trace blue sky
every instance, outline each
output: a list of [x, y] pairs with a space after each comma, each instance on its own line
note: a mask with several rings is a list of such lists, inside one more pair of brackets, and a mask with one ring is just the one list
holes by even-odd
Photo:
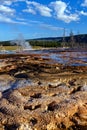
[[45, 37], [53, 37], [62, 36], [64, 28], [65, 28], [66, 32], [66, 35], [69, 35], [70, 31], [71, 30], [72, 30], [74, 34], [78, 34], [78, 32], [82, 34], [85, 33], [83, 34], [87, 33], [87, 0], [64, 0], [22, 0], [0, 0], [0, 41], [5, 40], [10, 40], [15, 39], [21, 34], [26, 39], [38, 38]]

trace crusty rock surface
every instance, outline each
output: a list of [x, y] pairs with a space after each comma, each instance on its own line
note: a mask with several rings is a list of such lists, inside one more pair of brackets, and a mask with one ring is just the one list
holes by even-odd
[[[61, 64], [56, 63], [48, 64], [52, 61], [50, 59], [40, 58], [42, 57], [38, 53], [38, 55], [28, 55], [23, 56], [17, 55], [13, 57], [15, 58], [10, 57], [6, 58], [6, 65], [1, 67], [0, 69], [0, 73], [4, 78], [4, 74], [9, 76], [7, 77], [12, 77], [12, 80], [18, 80], [21, 78], [19, 77], [27, 79], [30, 78], [34, 83], [35, 81], [35, 85], [33, 85], [29, 84], [29, 85], [25, 87], [25, 86], [19, 88], [9, 89], [0, 93], [0, 130], [87, 130], [87, 67], [85, 66], [64, 66]], [[8, 78], [9, 82], [11, 80]]]

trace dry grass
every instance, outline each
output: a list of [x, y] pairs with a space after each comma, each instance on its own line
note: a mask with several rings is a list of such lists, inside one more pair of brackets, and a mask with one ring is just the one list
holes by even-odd
[[19, 47], [17, 46], [2, 46], [4, 47], [0, 47], [0, 50], [11, 50], [9, 51], [14, 50], [15, 50]]
[[[0, 50], [9, 50], [10, 51], [19, 49], [18, 48], [18, 46], [2, 46], [1, 45]], [[41, 49], [43, 47], [35, 46], [31, 48], [35, 49]], [[20, 47], [19, 46], [19, 48], [20, 48]]]

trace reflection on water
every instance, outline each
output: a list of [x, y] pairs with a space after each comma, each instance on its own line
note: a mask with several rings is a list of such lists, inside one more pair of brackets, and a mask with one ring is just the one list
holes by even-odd
[[53, 60], [58, 63], [61, 63], [65, 65], [69, 65], [67, 64], [74, 66], [80, 66], [78, 65], [83, 66], [87, 66], [87, 52], [86, 48], [85, 50], [78, 49], [80, 50], [76, 49], [76, 50], [69, 49], [60, 48], [56, 49], [50, 49], [36, 50], [22, 50], [18, 52], [16, 51], [3, 51], [5, 52], [1, 51], [0, 50], [0, 54], [18, 54], [16, 53], [21, 54], [40, 54], [42, 58], [49, 58]]
[[51, 54], [50, 57], [57, 62], [64, 64], [66, 64], [69, 65], [67, 64], [76, 66], [78, 65], [79, 66], [87, 65], [87, 52], [81, 53], [83, 52], [63, 52], [60, 54], [56, 53], [58, 54]]
[[41, 57], [45, 58], [49, 58], [53, 60], [58, 63], [61, 63], [65, 65], [78, 66], [87, 66], [87, 52], [85, 51], [59, 51], [55, 49], [56, 50], [48, 50], [47, 52], [47, 49], [44, 53], [44, 51], [41, 53], [45, 54]]
[[22, 50], [18, 52], [16, 51], [3, 51], [5, 52], [1, 51], [0, 50], [0, 54], [18, 54], [16, 53], [21, 54], [40, 54], [42, 58], [49, 58], [53, 60], [58, 63], [61, 63], [65, 65], [69, 65], [67, 64], [74, 66], [80, 66], [78, 65], [83, 66], [87, 66], [87, 52], [86, 48], [85, 50], [78, 49], [80, 50], [76, 49], [76, 50], [69, 49], [59, 48], [61, 49], [57, 48], [59, 49], [50, 49], [36, 50]]

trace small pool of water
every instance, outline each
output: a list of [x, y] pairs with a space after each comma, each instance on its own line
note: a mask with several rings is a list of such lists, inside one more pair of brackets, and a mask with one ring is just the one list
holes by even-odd
[[85, 50], [78, 49], [76, 50], [68, 49], [61, 48], [57, 49], [49, 49], [35, 50], [23, 50], [18, 52], [16, 51], [7, 51], [3, 53], [4, 52], [0, 52], [0, 54], [37, 54], [41, 55], [42, 58], [45, 58], [49, 59], [48, 58], [53, 60], [58, 63], [61, 63], [65, 65], [80, 66], [78, 65], [83, 66], [87, 66], [87, 51]]
[[45, 52], [43, 50], [42, 54], [43, 52], [42, 58], [48, 58], [53, 60], [58, 63], [64, 64], [64, 65], [79, 66], [87, 66], [87, 52], [85, 51], [86, 52], [78, 51], [64, 51], [52, 50], [54, 51], [50, 50], [49, 52], [49, 49], [47, 53], [47, 49]]

